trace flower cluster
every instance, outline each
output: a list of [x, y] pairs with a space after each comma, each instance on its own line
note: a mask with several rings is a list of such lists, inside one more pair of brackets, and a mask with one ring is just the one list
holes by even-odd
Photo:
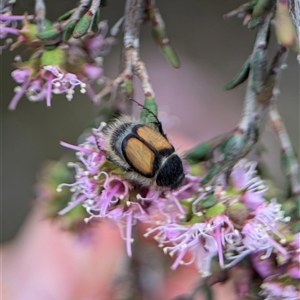
[[[2, 54], [3, 50], [7, 48], [14, 41], [10, 38], [6, 38], [8, 34], [18, 34], [19, 30], [18, 32], [17, 26], [19, 21], [24, 21], [26, 17], [22, 16], [12, 15], [12, 8], [15, 1], [16, 0], [11, 0], [9, 1], [3, 1], [6, 3], [1, 3], [0, 6], [0, 40], [4, 40], [4, 44], [0, 46], [0, 54]], [[33, 15], [27, 16], [27, 20], [33, 19]]]
[[[276, 240], [278, 223], [283, 220], [281, 213], [278, 209], [278, 205], [275, 201], [269, 204], [265, 204], [261, 207], [255, 213], [253, 218], [246, 221], [241, 229], [227, 216], [225, 210], [223, 213], [217, 212], [220, 207], [216, 206], [211, 208], [216, 210], [216, 216], [207, 218], [206, 222], [199, 222], [195, 224], [167, 224], [152, 228], [147, 232], [146, 236], [156, 232], [154, 237], [159, 243], [166, 253], [172, 255], [177, 254], [177, 258], [172, 267], [175, 269], [180, 264], [188, 264], [195, 262], [199, 271], [201, 272], [203, 276], [207, 276], [211, 274], [211, 260], [216, 256], [218, 256], [220, 266], [223, 268], [228, 268], [234, 265], [249, 254], [264, 251], [264, 258], [268, 258], [274, 249], [275, 250], [286, 256], [287, 252]], [[193, 255], [189, 262], [185, 262], [183, 258], [190, 251]], [[276, 217], [269, 225], [264, 222], [271, 216]]]
[[[182, 186], [177, 191], [158, 191], [151, 188], [140, 188], [131, 184], [126, 178], [126, 174], [106, 159], [105, 151], [106, 147], [102, 132], [104, 123], [98, 129], [94, 129], [92, 135], [88, 137], [84, 143], [78, 146], [63, 143], [61, 144], [76, 151], [79, 162], [69, 164], [76, 172], [74, 183], [59, 185], [58, 192], [67, 186], [72, 193], [72, 198], [67, 207], [59, 212], [63, 215], [78, 205], [82, 205], [88, 214], [87, 222], [93, 219], [106, 218], [110, 219], [120, 226], [122, 235], [126, 242], [128, 255], [131, 255], [132, 227], [138, 222], [148, 223], [149, 227], [145, 236], [153, 236], [166, 253], [175, 258], [172, 269], [176, 269], [180, 264], [188, 264], [195, 263], [202, 276], [207, 276], [211, 274], [211, 262], [217, 256], [221, 268], [228, 268], [236, 264], [249, 255], [259, 255], [258, 269], [260, 264], [268, 261], [274, 253], [286, 261], [291, 259], [288, 244], [282, 229], [286, 220], [280, 206], [275, 199], [268, 201], [264, 198], [267, 188], [264, 183], [256, 174], [256, 164], [242, 160], [238, 162], [233, 169], [230, 176], [229, 185], [201, 188], [199, 184], [202, 178], [190, 175], [186, 166], [186, 177]], [[190, 257], [187, 262], [184, 257]]]
[[76, 181], [70, 184], [62, 184], [58, 186], [58, 191], [62, 191], [63, 187], [68, 187], [73, 194], [68, 206], [59, 212], [60, 216], [65, 214], [80, 204], [85, 208], [89, 216], [85, 219], [88, 222], [93, 219], [102, 218], [106, 217], [120, 226], [122, 236], [126, 242], [128, 255], [131, 255], [131, 242], [133, 241], [131, 235], [132, 227], [139, 221], [146, 223], [156, 224], [178, 222], [185, 215], [186, 211], [179, 201], [185, 197], [191, 197], [199, 185], [199, 179], [192, 176], [187, 176], [184, 185], [176, 192], [167, 191], [163, 193], [152, 189], [147, 190], [143, 189], [139, 190], [134, 189], [131, 183], [126, 180], [122, 171], [106, 159], [105, 152], [106, 146], [103, 137], [102, 130], [105, 125], [104, 122], [98, 129], [94, 129], [92, 135], [88, 137], [84, 143], [78, 146], [74, 146], [66, 143], [61, 144], [76, 151], [80, 163], [69, 163], [69, 166], [74, 168]]
[[287, 285], [276, 282], [267, 282], [262, 284], [262, 290], [260, 294], [260, 295], [266, 297], [263, 299], [268, 300], [298, 300], [299, 298], [299, 291], [295, 285]]
[[[11, 34], [17, 36], [17, 40], [11, 47], [12, 50], [21, 45], [25, 45], [30, 55], [29, 59], [23, 62], [19, 55], [16, 57], [14, 67], [16, 68], [12, 73], [13, 79], [20, 85], [15, 88], [16, 93], [8, 107], [13, 111], [24, 94], [29, 100], [34, 102], [46, 100], [47, 106], [51, 106], [51, 99], [53, 94], [65, 94], [68, 101], [72, 100], [75, 87], [80, 87], [80, 93], [87, 93], [93, 100], [95, 93], [90, 85], [103, 76], [103, 68], [102, 66], [103, 56], [107, 55], [115, 41], [113, 37], [106, 38], [108, 27], [107, 21], [99, 22], [97, 31], [88, 33], [82, 37], [77, 39], [72, 38], [64, 42], [60, 38], [61, 23], [52, 23], [45, 19], [46, 28], [45, 32], [54, 31], [57, 35], [53, 40], [45, 39], [45, 33], [39, 33], [37, 25], [30, 23], [31, 17], [12, 16], [10, 11], [9, 14], [0, 14], [1, 30], [1, 37]], [[23, 27], [17, 30], [15, 21], [23, 20]]]
[[276, 261], [270, 257], [265, 259], [260, 258], [262, 253], [254, 254], [251, 258], [254, 266], [256, 270], [264, 280], [261, 286], [262, 290], [260, 294], [268, 300], [285, 299], [294, 300], [299, 299], [300, 290], [299, 292], [300, 266], [300, 255], [299, 251], [300, 245], [300, 235], [298, 232], [292, 240], [286, 242], [286, 249], [285, 256], [278, 252]]

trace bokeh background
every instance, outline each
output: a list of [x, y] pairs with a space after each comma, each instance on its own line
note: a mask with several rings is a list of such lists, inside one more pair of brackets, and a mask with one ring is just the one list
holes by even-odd
[[[234, 77], [244, 61], [251, 52], [255, 34], [243, 26], [240, 19], [223, 20], [222, 16], [242, 3], [244, 1], [232, 0], [157, 0], [156, 2], [165, 20], [169, 37], [181, 60], [181, 68], [177, 70], [172, 69], [165, 60], [159, 49], [152, 39], [150, 26], [144, 25], [141, 32], [141, 57], [146, 63], [160, 108], [171, 117], [166, 126], [168, 131], [179, 131], [185, 136], [193, 140], [195, 144], [227, 131], [236, 125], [241, 115], [245, 90], [245, 84], [230, 92], [222, 91], [222, 86]], [[68, 151], [59, 145], [60, 139], [75, 144], [78, 137], [95, 117], [97, 110], [87, 96], [77, 93], [71, 103], [63, 97], [53, 97], [51, 109], [47, 108], [45, 102], [31, 103], [24, 97], [20, 102], [16, 111], [10, 112], [7, 108], [14, 93], [15, 84], [11, 77], [13, 59], [18, 52], [5, 51], [0, 58], [1, 134], [1, 208], [2, 230], [1, 241], [8, 241], [15, 236], [34, 203], [35, 195], [34, 187], [38, 170], [44, 161], [50, 159], [58, 159]], [[296, 150], [299, 150], [299, 66], [296, 61], [296, 55], [292, 52], [288, 61], [288, 69], [284, 71], [280, 88], [279, 107]], [[279, 156], [280, 151], [277, 138], [267, 127], [262, 139], [268, 150], [264, 156], [269, 168], [279, 187], [283, 187], [283, 178], [280, 171]], [[101, 19], [108, 19], [110, 27], [122, 16], [125, 0], [108, 0], [108, 6], [101, 11]], [[105, 76], [114, 77], [118, 73], [121, 40], [104, 60]], [[51, 20], [72, 7], [73, 0], [46, 0], [47, 8], [47, 17]], [[33, 1], [20, 1], [16, 12], [21, 13], [25, 10], [32, 12]], [[138, 84], [136, 100], [143, 102]]]

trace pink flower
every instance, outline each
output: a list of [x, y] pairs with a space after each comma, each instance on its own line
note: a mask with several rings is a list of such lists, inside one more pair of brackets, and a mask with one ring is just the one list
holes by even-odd
[[253, 210], [261, 204], [265, 202], [263, 196], [266, 192], [268, 188], [267, 188], [262, 180], [257, 176], [255, 171], [257, 164], [256, 162], [249, 162], [248, 163], [246, 159], [242, 159], [235, 165], [231, 173], [230, 177], [232, 181], [235, 189], [244, 190], [242, 197], [244, 203], [249, 209]]
[[122, 238], [126, 241], [126, 248], [128, 256], [130, 257], [132, 256], [131, 245], [134, 240], [132, 238], [132, 227], [139, 221], [146, 222], [148, 218], [148, 215], [142, 206], [142, 205], [136, 202], [127, 201], [125, 206], [121, 207], [120, 206], [108, 212], [107, 217], [115, 222], [120, 227], [121, 233]]
[[[25, 20], [25, 16], [19, 15], [13, 15], [12, 12], [14, 1], [6, 1], [6, 3], [1, 3], [0, 12], [0, 39], [4, 39], [6, 38], [8, 34], [19, 35], [19, 31], [17, 27], [19, 21], [23, 21]], [[7, 48], [11, 44], [13, 40], [9, 38], [5, 40], [4, 45], [0, 45], [0, 54], [2, 54], [2, 51]], [[27, 20], [33, 19], [32, 15], [26, 17]]]
[[115, 38], [111, 37], [105, 37], [108, 31], [108, 24], [106, 20], [105, 21], [101, 21], [98, 26], [98, 33], [94, 34], [91, 34], [84, 38], [83, 42], [85, 46], [90, 57], [94, 59], [98, 57], [102, 57], [107, 55], [110, 51], [112, 45], [116, 44], [116, 42]]
[[266, 278], [274, 274], [275, 267], [276, 268], [274, 259], [271, 257], [265, 258], [263, 254], [265, 253], [262, 251], [256, 251], [258, 252], [253, 252], [251, 255], [251, 261], [255, 269], [262, 278]]
[[180, 200], [187, 199], [194, 196], [199, 190], [199, 186], [201, 179], [201, 178], [193, 176], [189, 174], [189, 168], [186, 168], [185, 173], [186, 171], [186, 175], [183, 181], [183, 182], [178, 190], [174, 191], [174, 195]]
[[[159, 226], [149, 230], [145, 235], [146, 236], [155, 233], [154, 239], [159, 243], [159, 247], [163, 247], [163, 251], [172, 257], [176, 254], [176, 259], [170, 268], [175, 269], [180, 265], [187, 265], [193, 263], [195, 263], [199, 271], [204, 277], [211, 275], [211, 259], [217, 254], [218, 250], [217, 242], [207, 229], [207, 225], [204, 223], [200, 223], [190, 226], [192, 227], [176, 224], [167, 224]], [[183, 260], [189, 251], [192, 255], [192, 258], [187, 262]]]
[[269, 281], [271, 282], [264, 282], [261, 286], [262, 290], [259, 295], [265, 296], [264, 300], [298, 300], [299, 298], [299, 290], [294, 286], [290, 285], [286, 285], [286, 284], [273, 281]]
[[70, 101], [73, 97], [75, 87], [78, 86], [80, 87], [80, 93], [85, 93], [86, 92], [85, 88], [87, 84], [78, 79], [76, 75], [71, 73], [61, 71], [60, 69], [54, 66], [45, 66], [42, 68], [46, 71], [45, 77], [47, 77], [47, 94], [46, 98], [47, 102], [47, 106], [51, 105], [50, 100], [51, 102], [51, 94], [66, 94], [66, 98]]
[[279, 237], [284, 244], [285, 242], [284, 236], [278, 231], [278, 226], [280, 222], [284, 221], [283, 211], [280, 210], [280, 206], [274, 198], [268, 205], [264, 204], [257, 208], [255, 212], [254, 211], [255, 216], [252, 220], [246, 223], [242, 230], [242, 234], [244, 235], [243, 242], [246, 247], [252, 252], [261, 251], [266, 251], [264, 257], [267, 258], [270, 256], [274, 248], [280, 253], [285, 256], [287, 256], [287, 252], [285, 248], [275, 240], [275, 237]]
[[229, 234], [233, 232], [234, 232], [234, 227], [232, 223], [228, 217], [224, 215], [219, 215], [211, 220], [209, 225], [210, 225], [215, 237], [218, 248], [218, 251], [219, 263], [221, 267], [224, 267], [224, 263], [223, 252], [224, 252], [223, 245], [225, 249], [225, 247], [227, 242], [225, 237]]
[[300, 233], [296, 233], [298, 234], [295, 234], [293, 242], [291, 244], [292, 248], [291, 255], [291, 261], [290, 265], [288, 269], [288, 273], [290, 276], [291, 277], [295, 279], [300, 279]]
[[80, 92], [85, 94], [86, 83], [85, 83], [78, 79], [76, 75], [59, 70], [56, 66], [46, 66], [35, 76], [31, 76], [33, 70], [29, 67], [21, 68], [16, 70], [12, 72], [12, 78], [18, 83], [23, 85], [15, 88], [16, 93], [10, 103], [9, 108], [10, 110], [14, 110], [24, 94], [25, 94], [29, 100], [33, 102], [46, 100], [47, 106], [51, 106], [51, 100], [52, 94], [66, 94], [66, 98], [70, 101], [73, 97], [75, 87], [78, 86], [80, 87]]
[[95, 95], [91, 85], [103, 76], [102, 56], [107, 55], [111, 47], [114, 43], [114, 38], [104, 38], [108, 29], [106, 22], [100, 22], [99, 27], [100, 32], [89, 34], [81, 39], [70, 39], [67, 43], [63, 44], [58, 43], [54, 48], [49, 49], [43, 46], [44, 41], [39, 39], [36, 33], [36, 25], [29, 23], [26, 18], [22, 30], [0, 27], [5, 34], [11, 31], [18, 36], [18, 41], [13, 45], [12, 49], [24, 44], [31, 56], [27, 62], [15, 64], [17, 69], [13, 71], [12, 76], [17, 83], [22, 85], [16, 88], [16, 93], [9, 106], [9, 109], [14, 110], [24, 94], [29, 100], [34, 102], [46, 100], [47, 107], [51, 106], [51, 99], [53, 94], [65, 94], [67, 99], [72, 101], [75, 90], [78, 86], [81, 93], [87, 92], [92, 99]]
[[77, 156], [80, 162], [81, 163], [69, 163], [69, 166], [74, 168], [76, 173], [75, 177], [76, 181], [71, 184], [67, 184], [63, 183], [58, 186], [58, 192], [64, 187], [69, 187], [73, 193], [72, 198], [68, 206], [59, 213], [64, 214], [76, 206], [87, 201], [89, 207], [98, 204], [98, 198], [101, 197], [102, 191], [98, 187], [111, 187], [107, 184], [108, 176], [107, 172], [101, 172], [100, 168], [106, 161], [105, 155], [101, 152], [99, 147], [102, 147], [104, 142], [102, 136], [101, 131], [105, 126], [107, 124], [102, 124], [97, 130], [94, 130], [94, 135], [90, 137], [82, 144], [78, 146], [75, 146], [62, 142], [62, 145], [77, 151]]

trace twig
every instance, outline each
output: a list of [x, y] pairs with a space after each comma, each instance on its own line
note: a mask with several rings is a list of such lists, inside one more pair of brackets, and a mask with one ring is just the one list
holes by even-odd
[[93, 18], [92, 22], [91, 22], [89, 30], [91, 30], [92, 26], [92, 25], [95, 21], [95, 18], [97, 18], [97, 12], [100, 6], [101, 2], [101, 0], [92, 0], [92, 3], [90, 7], [89, 12], [92, 14]]
[[286, 156], [288, 160], [289, 167], [286, 174], [289, 178], [291, 186], [292, 194], [294, 196], [300, 196], [300, 173], [299, 162], [298, 162], [291, 142], [288, 134], [281, 117], [275, 104], [274, 104], [269, 112], [270, 122], [271, 120], [272, 127], [277, 134], [280, 142], [282, 151]]
[[0, 11], [1, 11], [8, 6], [12, 6], [16, 1], [17, 0], [0, 0]]
[[[254, 120], [254, 116], [256, 103], [256, 94], [255, 90], [253, 86], [253, 70], [250, 70], [245, 99], [243, 115], [238, 127], [239, 132], [246, 133], [248, 132]], [[252, 55], [258, 50], [266, 47], [267, 43], [267, 37], [268, 31], [273, 13], [274, 12], [269, 12], [266, 16], [261, 26], [259, 27]]]
[[37, 25], [38, 32], [40, 33], [44, 30], [45, 26], [44, 21], [45, 21], [46, 11], [46, 7], [44, 1], [45, 0], [36, 0], [35, 3], [35, 18]]
[[91, 5], [91, 0], [81, 0], [79, 5], [72, 15], [71, 19], [67, 22], [76, 21], [77, 21], [87, 12]]
[[124, 31], [124, 41], [123, 39], [125, 51], [132, 47], [133, 48], [137, 50], [139, 49], [139, 30], [142, 12], [141, 11], [141, 0], [127, 0], [126, 3], [125, 10]]
[[0, 11], [5, 7], [7, 0], [0, 0]]
[[296, 30], [298, 38], [298, 47], [299, 47], [297, 59], [300, 64], [300, 1], [298, 0], [289, 0], [289, 6], [290, 14], [292, 17], [293, 22], [296, 28]]
[[145, 65], [139, 56], [139, 29], [141, 21], [142, 15], [142, 0], [127, 0], [125, 8], [124, 29], [123, 48], [124, 46], [124, 65], [123, 69], [118, 76], [114, 79], [103, 89], [98, 93], [94, 99], [95, 103], [99, 103], [104, 96], [111, 92], [112, 89], [115, 88], [127, 80], [132, 82], [133, 74], [137, 76], [141, 82], [145, 97], [154, 98], [154, 92], [150, 82], [149, 76], [146, 69]]
[[101, 0], [92, 0], [92, 3], [90, 7], [90, 10], [93, 15], [95, 15], [95, 14], [99, 8]]
[[245, 14], [245, 8], [247, 5], [248, 4], [244, 4], [239, 7], [229, 12], [222, 16], [226, 20], [235, 16], [244, 16]]
[[[228, 173], [238, 160], [248, 154], [258, 140], [259, 137], [256, 118], [256, 102], [258, 93], [261, 92], [264, 85], [266, 62], [267, 64], [265, 53], [267, 46], [267, 37], [270, 24], [274, 12], [273, 9], [266, 14], [262, 23], [258, 29], [257, 35], [251, 57], [251, 64], [245, 98], [243, 114], [242, 117], [233, 134], [218, 147], [215, 151], [217, 161], [219, 156], [222, 160], [214, 163], [205, 177], [201, 181], [200, 185], [205, 185], [213, 179], [213, 178], [218, 179], [218, 175], [221, 173]], [[221, 152], [225, 156], [220, 156], [219, 150], [222, 148]]]
[[278, 137], [281, 144], [282, 153], [285, 154], [288, 160], [289, 167], [286, 174], [289, 178], [291, 184], [291, 188], [293, 196], [300, 196], [300, 169], [293, 147], [286, 129], [281, 117], [278, 111], [276, 103], [277, 98], [280, 93], [279, 89], [279, 85], [283, 69], [289, 52], [284, 46], [279, 46], [278, 50], [274, 57], [268, 72], [268, 77], [267, 75], [265, 86], [261, 94], [258, 95], [258, 102], [261, 108], [260, 114], [258, 115], [257, 120], [261, 127], [264, 122], [265, 118], [269, 116], [272, 126]]
[[268, 72], [266, 78], [265, 83], [263, 89], [261, 93], [257, 95], [258, 109], [257, 118], [256, 116], [256, 121], [259, 127], [263, 126], [265, 119], [268, 115], [269, 111], [272, 106], [276, 101], [279, 94], [280, 94], [279, 89], [279, 85], [283, 68], [284, 70], [285, 63], [287, 59], [289, 51], [286, 47], [279, 45], [278, 49], [272, 61]]
[[164, 270], [163, 265], [163, 259], [158, 249], [154, 246], [144, 242], [139, 234], [138, 223], [133, 229], [134, 242], [132, 245], [132, 258], [124, 257], [123, 263], [120, 266], [120, 270], [118, 271], [112, 284], [113, 295], [112, 298], [116, 300], [148, 299], [162, 299], [163, 281]]

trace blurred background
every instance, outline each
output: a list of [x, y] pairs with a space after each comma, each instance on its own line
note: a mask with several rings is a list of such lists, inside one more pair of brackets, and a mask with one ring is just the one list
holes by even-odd
[[[226, 92], [222, 90], [222, 86], [234, 77], [247, 57], [251, 53], [255, 36], [253, 32], [242, 26], [242, 20], [236, 18], [225, 21], [221, 16], [245, 2], [236, 0], [157, 0], [156, 2], [166, 23], [168, 35], [181, 61], [181, 68], [177, 70], [172, 69], [165, 60], [158, 47], [152, 39], [150, 26], [144, 25], [141, 32], [141, 56], [147, 66], [160, 109], [169, 115], [173, 121], [166, 124], [167, 132], [178, 131], [188, 138], [192, 139], [195, 144], [232, 129], [240, 119], [244, 100], [245, 84], [234, 90]], [[97, 110], [85, 94], [76, 93], [72, 102], [68, 102], [64, 96], [52, 98], [52, 108], [47, 108], [45, 102], [31, 103], [24, 96], [14, 112], [8, 111], [7, 107], [14, 94], [15, 84], [11, 77], [13, 59], [19, 53], [6, 51], [0, 56], [1, 135], [1, 198], [2, 230], [1, 241], [8, 241], [15, 236], [30, 210], [35, 198], [34, 187], [38, 170], [44, 161], [50, 159], [58, 160], [67, 150], [59, 145], [60, 140], [75, 144], [78, 137], [95, 117]], [[288, 68], [284, 71], [280, 87], [279, 107], [296, 150], [299, 151], [299, 66], [296, 61], [296, 55], [292, 52], [288, 61]], [[264, 157], [279, 187], [283, 186], [283, 178], [281, 174], [279, 160], [280, 148], [276, 137], [267, 127], [262, 139], [268, 150]], [[124, 0], [108, 0], [108, 6], [101, 10], [101, 20], [108, 19], [110, 28], [123, 15]], [[104, 75], [113, 78], [118, 73], [121, 39], [119, 34], [119, 42], [104, 60]], [[53, 20], [72, 7], [73, 1], [67, 0], [47, 0], [47, 18]], [[26, 10], [32, 13], [33, 1], [20, 1], [16, 13], [20, 14]], [[142, 102], [141, 92], [137, 83], [136, 101]], [[274, 42], [270, 48], [274, 50]]]

